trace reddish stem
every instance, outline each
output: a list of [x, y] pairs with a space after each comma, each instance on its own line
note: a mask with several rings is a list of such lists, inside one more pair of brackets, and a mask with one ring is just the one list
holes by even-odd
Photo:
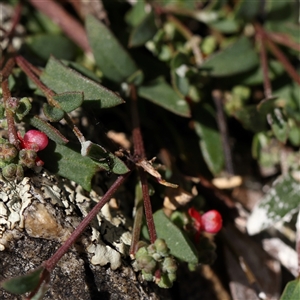
[[150, 240], [150, 241], [153, 245], [157, 237], [155, 226], [154, 222], [152, 208], [149, 193], [147, 178], [145, 171], [140, 168], [139, 169], [139, 175], [141, 180], [143, 197], [144, 201], [144, 206], [146, 219]]
[[43, 92], [47, 97], [48, 99], [49, 95], [51, 97], [55, 95], [55, 93], [42, 83], [32, 70], [34, 68], [26, 59], [21, 56], [18, 56], [14, 59], [16, 59], [16, 62], [18, 65], [27, 76], [36, 84], [38, 88], [42, 90]]
[[64, 31], [67, 36], [86, 52], [91, 52], [91, 49], [89, 45], [86, 33], [82, 25], [74, 18], [69, 14], [58, 4], [52, 0], [45, 1], [37, 0], [29, 0], [30, 3], [37, 9], [46, 15], [54, 22], [59, 25], [62, 30]]
[[19, 142], [15, 125], [14, 116], [14, 112], [10, 109], [9, 108], [9, 101], [11, 101], [12, 100], [11, 95], [9, 88], [8, 82], [8, 78], [15, 64], [14, 59], [10, 57], [2, 70], [0, 75], [1, 79], [1, 84], [3, 96], [3, 101], [5, 109], [7, 123], [8, 129], [8, 139], [10, 143], [14, 145], [18, 150], [19, 148]]
[[288, 37], [287, 35], [275, 32], [267, 32], [266, 34], [268, 35], [269, 39], [270, 39], [275, 42], [281, 44], [297, 51], [300, 51], [300, 44], [295, 42]]
[[[132, 136], [133, 134], [134, 153], [137, 159], [145, 159], [145, 153], [143, 141], [141, 132], [140, 128], [140, 124], [138, 111], [137, 104], [137, 97], [135, 85], [131, 85], [131, 108], [133, 127]], [[144, 202], [145, 214], [150, 238], [150, 242], [153, 243], [156, 239], [156, 232], [154, 223], [152, 210], [148, 186], [147, 177], [144, 171], [139, 167], [139, 173], [141, 181], [142, 186], [142, 190]], [[132, 245], [131, 248], [135, 250], [135, 245]], [[136, 228], [140, 228], [137, 225]]]
[[19, 22], [21, 17], [22, 8], [22, 4], [20, 1], [16, 6], [15, 8], [14, 15], [12, 19], [12, 24], [10, 30], [6, 33], [6, 37], [10, 40], [9, 41], [8, 45], [10, 45], [12, 40], [14, 36], [15, 29]]
[[[281, 63], [286, 71], [292, 79], [298, 83], [300, 86], [300, 76], [297, 72], [295, 68], [293, 66], [289, 61], [285, 55], [280, 49], [280, 48], [273, 43], [270, 39], [267, 40], [268, 46], [273, 54], [274, 54]], [[268, 37], [267, 35], [264, 36]]]
[[257, 32], [256, 36], [257, 38], [257, 40], [260, 45], [260, 59], [263, 72], [264, 92], [265, 98], [268, 99], [272, 98], [272, 89], [270, 79], [269, 77], [267, 56], [265, 46], [265, 40], [262, 28], [261, 27], [259, 24], [255, 24], [255, 28]]
[[89, 224], [94, 218], [105, 204], [110, 200], [112, 196], [116, 191], [123, 183], [129, 175], [130, 171], [129, 173], [119, 176], [102, 198], [83, 220], [74, 231], [68, 239], [55, 253], [52, 257], [43, 263], [44, 267], [50, 272], [52, 271], [58, 262], [62, 257], [68, 250], [77, 239], [83, 232]]

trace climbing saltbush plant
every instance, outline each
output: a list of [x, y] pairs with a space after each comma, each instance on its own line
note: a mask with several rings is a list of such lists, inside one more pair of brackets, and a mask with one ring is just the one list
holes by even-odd
[[[263, 2], [218, 0], [212, 1], [103, 1], [100, 11], [86, 10], [74, 5], [72, 13], [68, 13], [68, 6], [52, 0], [46, 1], [8, 1], [7, 5], [13, 13], [3, 17], [1, 44], [1, 98], [0, 109], [1, 127], [6, 133], [0, 138], [0, 165], [2, 178], [7, 182], [19, 182], [32, 171], [39, 172], [44, 168], [54, 174], [75, 182], [87, 191], [91, 190], [94, 176], [102, 171], [116, 179], [102, 198], [58, 251], [37, 269], [23, 276], [5, 280], [0, 285], [8, 291], [17, 294], [29, 293], [28, 299], [42, 299], [49, 284], [50, 272], [105, 204], [130, 175], [135, 174], [135, 213], [130, 252], [134, 268], [142, 273], [144, 280], [153, 281], [161, 288], [170, 288], [176, 280], [178, 264], [187, 263], [191, 271], [201, 264], [214, 262], [216, 255], [216, 245], [213, 238], [227, 222], [232, 223], [234, 201], [229, 197], [233, 187], [229, 180], [239, 180], [247, 175], [272, 182], [272, 186], [251, 212], [246, 225], [247, 232], [251, 235], [293, 218], [299, 211], [300, 134], [299, 69], [299, 17], [298, 2], [269, 0]], [[125, 148], [99, 136], [89, 136], [89, 126], [94, 126], [93, 122], [103, 124], [107, 128], [123, 132], [130, 137], [133, 146]], [[281, 299], [292, 299], [288, 291], [299, 289], [299, 282], [290, 282]], [[89, 125], [85, 127], [77, 119], [88, 117]], [[221, 192], [224, 187], [228, 193]]]

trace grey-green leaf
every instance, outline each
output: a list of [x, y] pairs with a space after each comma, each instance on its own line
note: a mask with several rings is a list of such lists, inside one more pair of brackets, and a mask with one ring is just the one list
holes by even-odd
[[65, 110], [64, 111], [69, 113], [70, 112], [81, 106], [81, 105], [83, 102], [83, 93], [81, 92], [68, 92], [66, 93], [58, 94], [52, 97], [60, 104], [61, 109]]
[[43, 151], [39, 152], [39, 156], [45, 163], [44, 167], [51, 172], [59, 175], [75, 182], [82, 186], [85, 190], [90, 191], [91, 189], [91, 181], [96, 171], [100, 169], [99, 165], [90, 158], [81, 156], [81, 154], [69, 147], [49, 142], [48, 146]]
[[31, 272], [24, 275], [12, 278], [1, 282], [1, 287], [5, 289], [7, 291], [11, 293], [20, 295], [33, 290], [38, 286], [40, 278], [40, 276], [44, 269], [43, 267], [39, 267], [39, 268]]
[[32, 116], [34, 117], [28, 118], [28, 120], [29, 124], [35, 127], [46, 134], [51, 140], [59, 144], [64, 144], [68, 143], [68, 139], [62, 135], [59, 131], [47, 122], [37, 116]]
[[288, 283], [285, 288], [282, 295], [281, 296], [280, 300], [292, 300], [299, 299], [300, 297], [300, 278], [296, 278], [295, 280], [288, 282]]
[[130, 172], [129, 171], [128, 167], [124, 164], [124, 162], [103, 147], [97, 144], [95, 144], [89, 141], [87, 141], [82, 144], [81, 153], [84, 156], [90, 157], [91, 158], [102, 168], [108, 171], [110, 171], [116, 174], [124, 174], [128, 172]]
[[33, 36], [26, 37], [26, 42], [30, 49], [38, 56], [47, 61], [51, 54], [59, 59], [63, 59], [70, 60], [74, 59], [77, 53], [76, 45], [71, 41], [63, 35], [50, 33], [44, 34], [37, 34]]
[[40, 78], [45, 85], [58, 94], [60, 93], [73, 92], [83, 92], [84, 98], [84, 102], [91, 104], [100, 108], [106, 108], [113, 107], [120, 104], [124, 103], [124, 100], [116, 94], [99, 84], [94, 81], [67, 67], [62, 63], [58, 60], [51, 56]]
[[138, 89], [138, 94], [139, 96], [148, 100], [178, 115], [185, 117], [190, 117], [190, 109], [185, 99], [181, 98], [163, 78], [159, 78], [146, 85], [140, 86]]
[[43, 111], [47, 119], [51, 122], [57, 122], [61, 120], [64, 116], [64, 111], [62, 109], [58, 108], [52, 106], [47, 103], [44, 103], [43, 106]]
[[246, 37], [240, 37], [235, 43], [215, 54], [211, 56], [202, 64], [201, 69], [203, 70], [207, 70], [211, 76], [216, 77], [220, 77], [229, 76], [249, 71], [257, 67], [259, 63], [259, 59], [250, 40]]
[[255, 207], [250, 216], [248, 220], [247, 227], [248, 233], [251, 235], [258, 233], [263, 230], [267, 228], [276, 224], [277, 222], [290, 220], [293, 214], [299, 210], [300, 204], [299, 200], [300, 190], [300, 184], [296, 181], [288, 174], [288, 175], [281, 177], [275, 181], [273, 186], [267, 193], [263, 199]]
[[130, 76], [138, 71], [138, 68], [135, 63], [130, 56], [119, 42], [111, 31], [104, 24], [99, 21], [93, 16], [89, 15], [86, 19], [86, 28], [90, 46], [91, 46], [97, 64], [101, 71], [103, 72], [104, 76], [114, 82], [121, 83], [127, 80]]
[[221, 171], [224, 166], [224, 161], [225, 161], [221, 139], [221, 137], [216, 125], [215, 119], [209, 106], [203, 105], [199, 111], [196, 115], [194, 120], [195, 132], [200, 138], [199, 144], [205, 161], [209, 169], [212, 173], [216, 175], [221, 172]]
[[147, 15], [144, 18], [140, 24], [135, 27], [131, 33], [129, 41], [129, 47], [135, 47], [144, 45], [144, 44], [154, 36], [157, 31], [157, 28], [155, 22], [155, 17], [153, 12], [152, 12]]
[[163, 210], [158, 210], [160, 211], [155, 212], [153, 216], [157, 233], [158, 238], [161, 238], [165, 240], [169, 248], [172, 255], [181, 260], [186, 262], [195, 264], [198, 263], [198, 255], [197, 251], [195, 247], [185, 233], [180, 230], [164, 213]]
[[283, 114], [282, 109], [278, 108], [275, 108], [272, 113], [267, 114], [267, 118], [269, 125], [270, 125], [275, 136], [280, 142], [285, 143], [288, 137], [289, 133], [289, 126], [287, 121], [284, 115]]

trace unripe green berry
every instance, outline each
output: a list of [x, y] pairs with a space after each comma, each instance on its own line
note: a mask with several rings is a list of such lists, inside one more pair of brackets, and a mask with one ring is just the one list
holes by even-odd
[[160, 239], [156, 239], [155, 243], [154, 244], [156, 247], [157, 254], [158, 253], [162, 256], [167, 256], [169, 253], [169, 249], [165, 241], [166, 240]]
[[150, 244], [147, 248], [148, 253], [151, 255], [154, 255], [152, 254], [156, 253], [156, 248], [154, 244]]
[[147, 251], [146, 247], [141, 247], [135, 254], [135, 256], [136, 260], [143, 256], [148, 255], [148, 251]]
[[167, 275], [171, 283], [172, 281], [172, 283], [176, 280], [177, 276], [176, 278], [176, 273], [168, 273]]
[[162, 288], [168, 288], [172, 287], [172, 283], [169, 278], [168, 274], [162, 274], [162, 275], [159, 282], [158, 281], [158, 286]]
[[166, 257], [163, 262], [162, 265], [162, 271], [165, 272], [172, 273], [176, 273], [177, 269], [177, 265], [175, 259], [174, 259], [171, 257]]
[[142, 271], [142, 275], [144, 279], [144, 280], [149, 281], [153, 281], [153, 277], [154, 277], [152, 273], [146, 273], [143, 269]]
[[138, 265], [140, 269], [145, 271], [147, 273], [151, 273], [155, 271], [157, 263], [152, 257], [148, 255], [143, 255], [145, 256], [140, 256], [140, 257], [136, 259]]

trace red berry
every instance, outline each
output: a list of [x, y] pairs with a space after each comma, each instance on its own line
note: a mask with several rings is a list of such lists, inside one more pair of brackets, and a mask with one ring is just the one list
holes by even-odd
[[215, 210], [210, 210], [202, 215], [201, 219], [202, 219], [203, 230], [209, 233], [217, 233], [222, 227], [222, 218], [219, 212]]
[[45, 149], [48, 144], [48, 138], [46, 134], [40, 131], [36, 130], [28, 130], [30, 131], [26, 132], [23, 138], [23, 140], [24, 148], [36, 151], [40, 151], [44, 149]]

